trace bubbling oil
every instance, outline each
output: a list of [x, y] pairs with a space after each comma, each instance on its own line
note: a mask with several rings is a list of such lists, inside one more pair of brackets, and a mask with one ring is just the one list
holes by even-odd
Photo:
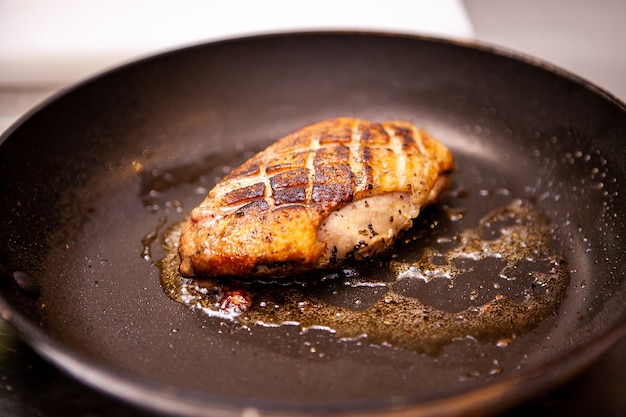
[[[494, 343], [500, 346], [536, 327], [541, 321], [555, 313], [564, 297], [569, 278], [564, 261], [551, 250], [553, 229], [542, 214], [528, 201], [516, 199], [506, 205], [491, 211], [481, 218], [477, 227], [434, 239], [407, 238], [379, 260], [328, 274], [301, 278], [288, 284], [183, 278], [179, 273], [178, 243], [183, 222], [175, 223], [163, 233], [164, 258], [158, 262], [161, 272], [161, 284], [166, 294], [173, 300], [218, 319], [233, 321], [235, 328], [245, 326], [252, 331], [255, 326], [275, 327], [284, 326], [299, 326], [301, 333], [313, 329], [329, 331], [340, 340], [361, 338], [371, 343], [431, 354], [435, 354], [454, 340], [470, 337], [484, 343]], [[459, 216], [454, 209], [451, 216]]]

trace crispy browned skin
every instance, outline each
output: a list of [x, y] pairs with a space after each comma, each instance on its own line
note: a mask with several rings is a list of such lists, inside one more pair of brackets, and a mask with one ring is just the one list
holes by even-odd
[[[350, 118], [338, 118], [310, 125], [284, 137], [234, 170], [215, 186], [201, 204], [193, 210], [182, 232], [179, 250], [181, 258], [180, 273], [185, 276], [259, 275], [264, 276], [287, 276], [318, 269], [337, 267], [343, 260], [333, 255], [338, 249], [319, 239], [318, 230], [331, 213], [344, 209], [351, 203], [358, 212], [355, 202], [364, 199], [374, 202], [381, 195], [406, 197], [414, 209], [412, 215], [416, 216], [420, 208], [436, 199], [446, 186], [448, 174], [454, 167], [452, 155], [442, 144], [408, 122], [395, 121], [376, 123]], [[390, 232], [377, 247], [385, 249], [396, 236]], [[393, 212], [383, 215], [393, 222]], [[409, 218], [400, 228], [411, 226]], [[347, 259], [355, 253], [351, 251], [344, 254]]]

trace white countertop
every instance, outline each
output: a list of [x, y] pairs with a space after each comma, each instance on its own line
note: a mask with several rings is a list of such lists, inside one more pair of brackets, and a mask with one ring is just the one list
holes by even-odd
[[0, 86], [48, 85], [70, 83], [102, 70], [136, 58], [189, 45], [239, 36], [302, 30], [339, 29], [374, 30], [424, 34], [462, 38], [472, 38], [473, 31], [461, 0], [348, 0], [317, 0], [313, 3], [282, 0], [266, 0], [262, 2], [246, 0], [212, 1], [192, 0], [163, 1], [159, 0], [115, 0], [93, 1], [69, 0], [0, 0]]

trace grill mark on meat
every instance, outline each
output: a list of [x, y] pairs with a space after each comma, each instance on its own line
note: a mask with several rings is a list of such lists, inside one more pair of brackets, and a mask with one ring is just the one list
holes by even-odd
[[349, 145], [354, 139], [352, 125], [343, 126], [339, 129], [332, 129], [319, 137], [319, 147], [315, 149], [312, 162], [313, 182], [311, 192], [312, 207], [321, 213], [326, 212], [339, 205], [352, 201], [355, 190], [353, 169], [349, 163], [350, 153]]
[[323, 130], [323, 134], [319, 138], [319, 144], [322, 145], [340, 143], [340, 144], [347, 143], [351, 142], [352, 138], [352, 130], [350, 126], [340, 125], [335, 125], [328, 129]]
[[360, 142], [365, 145], [370, 146], [388, 145], [390, 138], [388, 133], [381, 124], [376, 123], [372, 123], [367, 126], [367, 128], [362, 130], [362, 134], [360, 138]]
[[326, 206], [342, 204], [352, 201], [353, 196], [352, 187], [339, 183], [331, 183], [327, 184], [314, 184], [312, 191], [312, 206], [322, 212], [326, 212]]
[[[311, 136], [311, 142], [309, 146], [309, 151], [306, 158], [305, 163], [305, 167], [310, 177], [310, 174], [315, 172], [314, 157], [316, 153], [320, 148], [320, 136], [317, 134]], [[313, 181], [309, 181], [305, 190], [306, 201], [312, 201], [313, 191], [314, 186]]]
[[361, 143], [364, 127], [363, 123], [357, 122], [352, 124], [352, 140], [349, 145], [350, 152], [349, 161], [352, 171], [355, 175], [354, 181], [355, 183], [355, 190], [368, 190], [368, 184], [371, 184], [371, 175], [368, 177], [367, 173], [363, 170], [365, 169], [361, 156]]
[[304, 203], [306, 200], [306, 186], [309, 181], [309, 175], [305, 168], [300, 168], [273, 175], [270, 179], [272, 194], [276, 206], [288, 203]]
[[271, 176], [270, 179], [270, 183], [272, 190], [305, 185], [308, 183], [309, 178], [307, 170], [304, 168], [299, 168], [297, 169], [291, 170]]
[[235, 216], [241, 217], [245, 215], [254, 210], [263, 211], [267, 211], [269, 208], [269, 206], [265, 200], [261, 199], [250, 202], [240, 207], [235, 211]]
[[[395, 129], [390, 129], [389, 135], [390, 139], [390, 146], [395, 157], [395, 174], [400, 188], [404, 189], [406, 186], [406, 180], [405, 176], [407, 161], [407, 157], [405, 152], [409, 149], [407, 143], [407, 137], [397, 135]], [[409, 191], [411, 187], [409, 183]]]
[[271, 156], [266, 165], [265, 172], [269, 174], [305, 166], [305, 161], [309, 154], [309, 151], [303, 151], [299, 152], [287, 153], [282, 152], [276, 158]]
[[349, 164], [322, 164], [315, 166], [315, 173], [314, 178], [315, 184], [328, 184], [333, 182], [346, 184], [348, 183], [352, 183], [353, 179], [353, 175], [352, 170]]
[[232, 171], [231, 170], [230, 176], [233, 177], [246, 177], [251, 176], [257, 174], [257, 176], [260, 172], [260, 168], [258, 164], [252, 164], [249, 166], [243, 165], [236, 168]]
[[232, 205], [244, 203], [264, 196], [266, 188], [265, 182], [258, 182], [252, 185], [236, 189], [225, 194], [223, 197], [224, 202], [228, 205]]
[[306, 203], [306, 187], [289, 187], [291, 188], [278, 189], [274, 189], [273, 192], [274, 200], [277, 207], [284, 204], [301, 203]]
[[343, 145], [339, 145], [333, 146], [329, 144], [329, 146], [321, 147], [316, 151], [313, 163], [315, 166], [323, 164], [328, 164], [328, 161], [332, 161], [335, 163], [348, 163], [350, 155], [350, 150], [349, 146]]

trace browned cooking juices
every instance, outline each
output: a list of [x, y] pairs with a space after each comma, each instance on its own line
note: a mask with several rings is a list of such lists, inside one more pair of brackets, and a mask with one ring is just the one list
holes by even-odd
[[[439, 236], [426, 247], [418, 236], [409, 237], [397, 245], [397, 254], [386, 257], [375, 264], [357, 266], [315, 279], [306, 278], [288, 285], [277, 283], [234, 284], [227, 280], [182, 278], [178, 272], [180, 261], [177, 250], [181, 224], [175, 224], [164, 233], [163, 244], [167, 255], [159, 262], [163, 290], [173, 300], [222, 320], [229, 320], [254, 332], [254, 326], [298, 326], [302, 332], [312, 329], [322, 329], [335, 334], [338, 340], [362, 338], [370, 343], [387, 345], [419, 352], [435, 353], [455, 339], [470, 337], [480, 341], [505, 345], [513, 338], [533, 328], [543, 319], [555, 313], [564, 296], [569, 277], [563, 262], [550, 248], [552, 230], [542, 214], [526, 201], [515, 199], [508, 204], [485, 214], [475, 228], [467, 229], [450, 236]], [[448, 215], [453, 218], [459, 214], [450, 209]]]

